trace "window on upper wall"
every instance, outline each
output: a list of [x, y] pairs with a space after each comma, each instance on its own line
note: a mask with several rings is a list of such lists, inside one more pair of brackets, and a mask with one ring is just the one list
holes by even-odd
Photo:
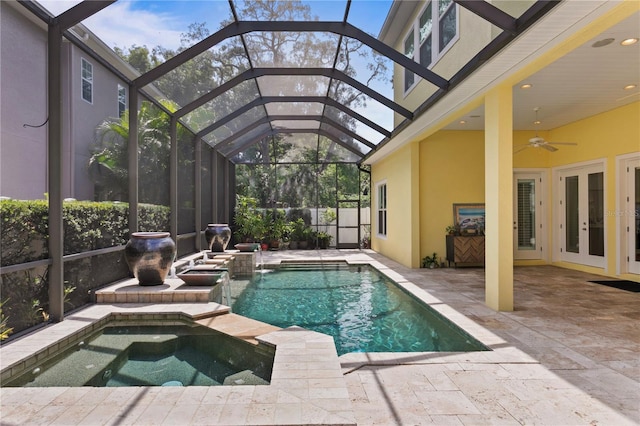
[[[415, 60], [414, 53], [415, 49], [414, 48], [415, 44], [414, 35], [413, 29], [409, 34], [405, 40], [404, 45], [404, 54], [409, 58]], [[415, 81], [415, 76], [412, 72], [405, 68], [404, 88], [406, 92], [410, 87], [412, 87]]]
[[382, 183], [377, 186], [377, 215], [378, 219], [377, 223], [378, 229], [378, 235], [385, 236], [387, 235], [387, 187], [386, 183]]
[[122, 117], [122, 116], [126, 110], [127, 106], [127, 97], [126, 88], [118, 83], [118, 117]]
[[[457, 5], [451, 0], [433, 0], [426, 3], [424, 8], [413, 23], [404, 41], [404, 54], [426, 68], [432, 67], [444, 54], [449, 47], [454, 43], [458, 36]], [[405, 77], [404, 88], [406, 92], [416, 84], [416, 79], [414, 74], [405, 69], [404, 75]], [[434, 17], [438, 18], [434, 26]], [[419, 46], [415, 50], [414, 46]]]
[[90, 103], [94, 102], [93, 101], [93, 75], [92, 64], [87, 61], [83, 58], [81, 58], [81, 87], [82, 91], [81, 93], [82, 99]]

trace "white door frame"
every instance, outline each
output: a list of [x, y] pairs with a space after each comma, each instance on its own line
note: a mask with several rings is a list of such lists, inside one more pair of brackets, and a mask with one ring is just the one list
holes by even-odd
[[553, 187], [553, 199], [554, 205], [553, 224], [555, 233], [553, 252], [553, 260], [574, 263], [601, 268], [607, 272], [607, 260], [608, 253], [606, 241], [607, 241], [607, 230], [605, 226], [604, 231], [604, 248], [605, 252], [604, 256], [591, 256], [586, 253], [575, 254], [563, 252], [563, 248], [565, 245], [566, 234], [563, 226], [564, 222], [565, 207], [561, 202], [561, 198], [564, 198], [564, 179], [561, 183], [561, 177], [572, 172], [578, 173], [583, 172], [590, 168], [597, 169], [603, 173], [604, 202], [606, 208], [607, 192], [607, 166], [606, 159], [598, 159], [589, 161], [554, 167], [552, 170]]
[[632, 250], [631, 245], [633, 242], [631, 235], [635, 228], [635, 209], [632, 204], [634, 195], [636, 195], [631, 193], [632, 187], [629, 174], [632, 167], [636, 167], [640, 160], [640, 152], [633, 153], [616, 156], [616, 212], [610, 213], [615, 215], [616, 227], [616, 274], [630, 273], [635, 274], [640, 274], [640, 262], [634, 260], [635, 254]]
[[[517, 246], [517, 240], [514, 232], [514, 256], [514, 260], [523, 260], [527, 259], [544, 260], [548, 260], [549, 251], [547, 242], [548, 240], [548, 217], [549, 213], [548, 202], [548, 180], [549, 170], [544, 168], [514, 168], [513, 172], [514, 184], [514, 216], [517, 215], [517, 187], [516, 182], [518, 178], [526, 177], [536, 179], [536, 245], [537, 249], [528, 253], [518, 251]], [[514, 217], [514, 231], [517, 226], [516, 218]]]

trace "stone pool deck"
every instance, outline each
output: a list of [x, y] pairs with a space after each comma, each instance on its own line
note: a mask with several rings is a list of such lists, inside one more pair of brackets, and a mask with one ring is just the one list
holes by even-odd
[[[491, 352], [453, 353], [348, 354], [338, 358], [330, 337], [297, 328], [284, 330], [262, 329], [265, 325], [227, 313], [222, 305], [203, 306], [207, 303], [183, 303], [167, 305], [138, 304], [138, 308], [164, 310], [186, 309], [184, 314], [215, 327], [226, 327], [226, 332], [276, 346], [276, 358], [271, 386], [188, 387], [182, 388], [1, 388], [2, 425], [35, 424], [159, 424], [182, 425], [217, 424], [234, 425], [257, 424], [459, 425], [524, 424], [561, 425], [640, 425], [640, 295], [588, 282], [602, 277], [550, 266], [514, 268], [515, 311], [497, 313], [484, 305], [484, 270], [476, 268], [410, 269], [368, 250], [271, 251], [262, 254], [262, 261], [269, 264], [293, 260], [345, 260], [355, 263], [370, 263], [491, 348]], [[80, 311], [75, 319], [85, 325], [93, 320], [92, 310], [124, 309], [124, 305], [103, 304]], [[17, 350], [31, 336], [0, 347], [0, 362], [4, 370], [12, 350]], [[31, 335], [43, 340], [56, 327], [68, 327], [72, 317]]]

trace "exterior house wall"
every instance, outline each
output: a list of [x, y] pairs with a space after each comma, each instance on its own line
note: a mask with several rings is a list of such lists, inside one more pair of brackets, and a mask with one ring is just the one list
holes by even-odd
[[[446, 253], [445, 240], [445, 228], [452, 223], [453, 214], [452, 207], [454, 203], [484, 203], [484, 131], [452, 131], [442, 130], [420, 142], [420, 193], [419, 197], [420, 219], [420, 258], [435, 252], [444, 259]], [[549, 172], [554, 168], [605, 158], [606, 164], [605, 177], [606, 187], [605, 211], [612, 212], [617, 210], [616, 189], [616, 156], [621, 154], [640, 153], [640, 147], [640, 102], [636, 102], [547, 132], [537, 132], [541, 136], [550, 141], [577, 142], [578, 147], [566, 146], [553, 153], [542, 149], [527, 149], [514, 156], [514, 169], [543, 169]], [[616, 265], [616, 215], [607, 215], [605, 224], [607, 260], [606, 270], [564, 262], [551, 262], [559, 266], [600, 274], [615, 275]], [[553, 181], [547, 181], [546, 197], [543, 201], [548, 208], [546, 212], [549, 219], [555, 214], [553, 198]], [[530, 131], [516, 131], [514, 135], [514, 147], [525, 144], [532, 135]], [[551, 247], [558, 236], [551, 225], [552, 221], [548, 219], [547, 240]], [[525, 265], [548, 263], [540, 260], [519, 260], [516, 264]], [[372, 169], [373, 174], [377, 166]]]
[[[23, 124], [39, 125], [47, 119], [47, 34], [45, 25], [28, 19], [26, 9], [14, 2], [0, 2], [1, 12], [1, 63], [0, 88], [2, 95], [0, 125], [0, 195], [23, 199], [42, 199], [47, 191], [47, 149], [48, 129], [47, 125], [37, 128], [23, 127]], [[96, 138], [96, 127], [106, 119], [118, 116], [118, 83], [128, 88], [121, 80], [69, 42], [63, 41], [61, 60], [63, 122], [62, 127], [62, 152], [64, 164], [62, 180], [62, 197], [71, 197], [81, 200], [93, 200], [94, 188], [88, 174], [88, 161], [91, 154], [90, 149]], [[85, 102], [81, 96], [81, 58], [87, 59], [93, 66], [93, 103]], [[97, 40], [92, 48], [105, 50], [106, 46]], [[127, 68], [128, 74], [134, 75]]]
[[[410, 144], [395, 152], [376, 165], [371, 177], [373, 195], [372, 200], [372, 223], [371, 227], [372, 249], [394, 260], [411, 267], [419, 267], [419, 208], [417, 203], [419, 191], [419, 144]], [[381, 183], [387, 183], [387, 236], [378, 235], [378, 222], [377, 211], [378, 201], [377, 186]]]
[[[458, 18], [458, 38], [449, 46], [444, 54], [430, 69], [444, 78], [449, 79], [490, 41], [492, 34], [491, 25], [463, 7], [457, 6]], [[404, 87], [404, 68], [395, 63], [394, 68], [394, 98], [397, 103], [412, 111], [416, 110], [424, 101], [436, 91], [437, 87], [425, 80], [417, 76], [415, 85], [405, 92]], [[425, 3], [421, 2], [406, 2], [407, 7], [412, 4], [415, 8], [410, 20], [405, 23], [399, 39], [394, 42], [393, 47], [400, 52], [404, 52], [404, 41], [411, 29], [413, 24], [423, 11]], [[394, 127], [405, 119], [398, 114], [394, 114]]]
[[[70, 178], [73, 197], [82, 200], [92, 200], [94, 196], [94, 186], [88, 175], [88, 162], [91, 155], [90, 149], [97, 137], [96, 128], [106, 119], [118, 117], [118, 84], [127, 87], [122, 81], [95, 61], [90, 58], [77, 48], [69, 43], [65, 43], [68, 56], [68, 63], [64, 66], [65, 70], [66, 85], [70, 90], [64, 89], [64, 93], [68, 93], [70, 97], [67, 110], [68, 114], [65, 118], [65, 128], [69, 140], [73, 142], [69, 154], [68, 162], [74, 174]], [[82, 99], [81, 71], [81, 63], [82, 57], [93, 65], [93, 102], [90, 103]]]
[[47, 55], [47, 35], [45, 31], [22, 15], [7, 2], [0, 2], [0, 65], [0, 91], [2, 98], [0, 105], [0, 195], [23, 199], [42, 199], [47, 191], [47, 125], [36, 128], [22, 126], [25, 124], [38, 125], [44, 123], [47, 118], [47, 68], [45, 59]]
[[[630, 104], [550, 131], [550, 140], [575, 142], [579, 144], [576, 148], [567, 147], [554, 153], [550, 156], [550, 166], [553, 168], [602, 158], [605, 162], [605, 198], [604, 203], [605, 219], [605, 251], [607, 255], [607, 263], [605, 269], [606, 275], [615, 275], [616, 267], [616, 254], [618, 250], [616, 246], [616, 214], [611, 214], [617, 210], [616, 187], [617, 183], [616, 156], [621, 154], [640, 153], [640, 101]], [[602, 269], [561, 262], [555, 262], [560, 266], [598, 273], [603, 273]], [[636, 281], [639, 276], [635, 275]]]
[[453, 223], [453, 203], [484, 203], [484, 133], [480, 131], [441, 131], [420, 142], [420, 202], [420, 248], [421, 258], [436, 252], [444, 261], [446, 257], [445, 228]]

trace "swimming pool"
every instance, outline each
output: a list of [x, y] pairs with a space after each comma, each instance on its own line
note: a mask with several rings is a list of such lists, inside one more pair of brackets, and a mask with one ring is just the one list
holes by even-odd
[[34, 365], [30, 370], [2, 385], [8, 387], [38, 387], [83, 386], [106, 387], [141, 386], [207, 386], [230, 385], [268, 385], [270, 381], [274, 355], [272, 348], [256, 346], [202, 326], [171, 325], [161, 326], [114, 326], [107, 327], [63, 352], [51, 360]]
[[367, 265], [328, 264], [316, 265], [284, 264], [276, 268], [261, 271], [246, 281], [232, 281], [232, 309], [234, 313], [284, 328], [295, 325], [333, 336], [339, 356], [351, 352], [459, 352], [488, 350], [485, 346], [457, 326], [423, 303], [404, 291], [374, 268]]

